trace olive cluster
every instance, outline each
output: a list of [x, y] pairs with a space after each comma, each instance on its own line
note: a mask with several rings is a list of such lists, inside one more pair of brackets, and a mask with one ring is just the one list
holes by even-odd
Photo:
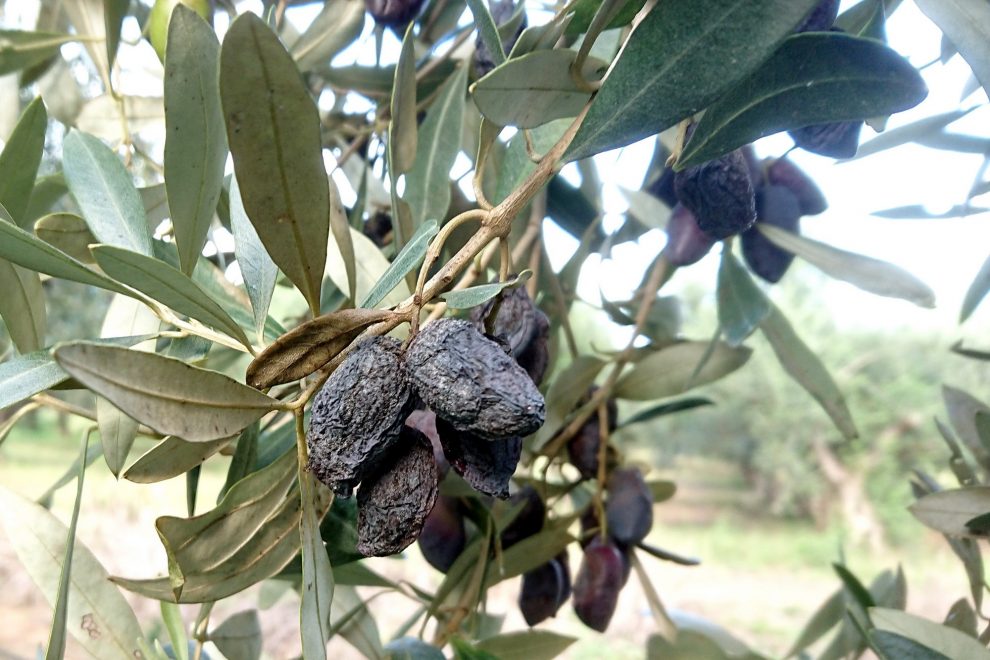
[[[508, 497], [508, 483], [520, 456], [523, 437], [536, 431], [545, 419], [545, 401], [530, 376], [499, 343], [483, 335], [469, 320], [443, 319], [427, 325], [404, 347], [392, 337], [376, 337], [360, 342], [334, 372], [314, 398], [307, 438], [310, 470], [339, 496], [348, 497], [358, 485], [358, 550], [367, 556], [386, 556], [402, 551], [419, 536], [428, 516], [435, 506], [442, 469], [448, 464], [479, 491], [499, 497]], [[433, 412], [415, 411], [422, 403]]]

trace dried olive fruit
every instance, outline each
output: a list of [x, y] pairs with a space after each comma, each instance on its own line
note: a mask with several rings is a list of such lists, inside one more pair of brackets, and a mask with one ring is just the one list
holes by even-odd
[[[569, 460], [585, 479], [596, 479], [598, 473], [600, 442], [600, 431], [599, 414], [597, 409], [568, 443], [567, 450]], [[606, 403], [608, 418], [607, 422], [610, 433], [617, 427], [618, 414], [617, 405], [614, 398], [609, 398]], [[594, 394], [598, 387], [593, 385], [577, 404], [577, 408], [583, 406]], [[609, 448], [607, 467], [615, 457], [613, 451]]]
[[[478, 78], [482, 77], [495, 68], [495, 63], [489, 49], [479, 34], [476, 40], [476, 46], [474, 56], [474, 70]], [[500, 27], [509, 22], [516, 10], [516, 4], [514, 0], [489, 0], [489, 6], [492, 18], [496, 26]], [[527, 19], [524, 12], [519, 25], [512, 34], [502, 38], [502, 45], [505, 53], [509, 53], [521, 34], [527, 26]]]
[[659, 199], [671, 209], [677, 204], [677, 198], [674, 187], [675, 174], [672, 168], [665, 167], [660, 177], [647, 186], [647, 192]]
[[667, 242], [664, 248], [664, 253], [671, 264], [675, 266], [685, 266], [693, 264], [701, 260], [711, 249], [715, 242], [713, 238], [701, 230], [694, 214], [682, 204], [676, 204], [666, 225]]
[[464, 517], [460, 509], [459, 500], [455, 497], [440, 495], [426, 519], [417, 543], [424, 557], [429, 564], [442, 573], [446, 573], [463, 550], [466, 544], [467, 537]]
[[545, 400], [527, 373], [493, 341], [485, 337], [468, 321], [448, 318], [429, 324], [412, 340], [406, 352], [406, 365], [411, 380], [419, 396], [436, 414], [458, 429], [490, 440], [528, 435], [534, 432], [543, 424], [545, 417]]
[[652, 528], [653, 520], [653, 508], [652, 495], [639, 469], [635, 468], [621, 468], [612, 471], [607, 484], [607, 498], [605, 508], [608, 535], [622, 546], [631, 546], [643, 540]]
[[442, 446], [436, 428], [436, 416], [432, 411], [426, 410], [415, 410], [410, 413], [405, 422], [405, 424], [421, 432], [430, 440], [441, 479], [446, 475], [450, 467], [448, 462], [443, 452]]
[[605, 631], [615, 611], [623, 581], [623, 560], [621, 550], [612, 541], [603, 541], [600, 537], [596, 537], [586, 546], [579, 570], [573, 585], [573, 608], [579, 619], [586, 625], [594, 630], [601, 632]]
[[840, 0], [822, 0], [809, 14], [799, 26], [794, 31], [798, 33], [813, 31], [827, 31], [831, 28], [837, 17], [839, 9]]
[[542, 530], [546, 513], [545, 504], [534, 487], [527, 485], [511, 496], [508, 501], [509, 508], [521, 507], [517, 514], [501, 533], [501, 542], [503, 549], [507, 549], [522, 540], [538, 533]]
[[434, 507], [438, 492], [438, 472], [429, 441], [423, 434], [407, 426], [402, 426], [400, 445], [375, 473], [364, 480], [357, 494], [358, 518], [357, 522], [358, 538], [357, 550], [366, 556], [387, 556], [398, 553], [410, 545], [419, 536], [428, 515]]
[[[750, 269], [761, 278], [771, 283], [778, 283], [793, 261], [794, 255], [775, 245], [755, 227], [743, 233], [741, 239], [743, 256]], [[799, 232], [800, 206], [796, 196], [785, 186], [769, 185], [762, 188], [757, 196], [759, 215], [758, 223], [764, 223], [779, 227], [795, 233]]]
[[716, 241], [741, 232], [750, 227], [756, 219], [754, 191], [745, 157], [739, 149], [700, 165], [686, 168], [675, 174], [675, 189], [679, 202], [693, 213], [701, 230]]
[[517, 437], [490, 441], [466, 432], [459, 431], [439, 416], [436, 419], [436, 426], [443, 448], [444, 453], [455, 472], [465, 479], [468, 484], [481, 493], [504, 499], [509, 497], [509, 481], [514, 472], [522, 452], [522, 439]]
[[523, 574], [518, 601], [519, 607], [527, 624], [532, 627], [551, 617], [555, 616], [557, 612], [570, 595], [570, 581], [569, 570], [566, 560], [566, 553], [561, 555], [534, 569]]
[[767, 169], [768, 183], [786, 187], [797, 199], [802, 216], [820, 214], [827, 209], [827, 201], [822, 191], [808, 175], [790, 160], [785, 158], [780, 158], [771, 163]]
[[817, 154], [837, 158], [851, 158], [857, 153], [859, 141], [859, 135], [863, 125], [862, 121], [838, 122], [808, 126], [789, 131], [790, 136], [798, 147]]
[[401, 343], [392, 337], [374, 337], [357, 345], [330, 377], [314, 398], [307, 437], [310, 469], [315, 476], [341, 496], [348, 497], [352, 490], [390, 451], [398, 439], [404, 421], [413, 407], [414, 397], [401, 356]]
[[[545, 314], [535, 305], [524, 287], [518, 287], [504, 291], [502, 297], [493, 329], [493, 340], [504, 341], [509, 353], [527, 372], [537, 386], [543, 379], [549, 360], [549, 321]], [[470, 317], [476, 328], [483, 333], [486, 319], [495, 305], [495, 299], [484, 305], [473, 308]]]
[[377, 24], [390, 28], [397, 34], [401, 36], [409, 22], [416, 18], [425, 0], [365, 0], [366, 11], [374, 18]]
[[371, 239], [377, 247], [382, 248], [386, 246], [392, 242], [393, 234], [393, 226], [391, 217], [389, 213], [382, 211], [377, 211], [365, 222], [362, 230], [365, 236]]

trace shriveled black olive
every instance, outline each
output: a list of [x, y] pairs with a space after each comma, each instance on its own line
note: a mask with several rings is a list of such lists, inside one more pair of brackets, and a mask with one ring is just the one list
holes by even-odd
[[693, 213], [701, 230], [715, 240], [721, 240], [750, 228], [756, 217], [754, 191], [746, 159], [739, 149], [725, 155], [696, 166], [686, 168], [675, 175], [675, 189], [679, 202]]
[[454, 471], [476, 490], [484, 494], [504, 499], [509, 497], [509, 481], [514, 472], [520, 458], [522, 449], [522, 439], [518, 437], [491, 441], [463, 431], [459, 431], [440, 417], [436, 417], [436, 425], [445, 455]]

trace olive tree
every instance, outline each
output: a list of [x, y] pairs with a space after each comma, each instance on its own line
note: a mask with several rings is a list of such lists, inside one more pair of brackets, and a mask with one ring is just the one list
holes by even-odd
[[[211, 622], [213, 604], [269, 579], [299, 592], [302, 657], [326, 657], [328, 639], [340, 635], [367, 657], [553, 657], [575, 640], [538, 627], [569, 601], [585, 626], [605, 632], [630, 572], [641, 582], [654, 620], [650, 657], [726, 657], [739, 652], [739, 642], [670, 617], [651, 582], [650, 561], [695, 562], [647, 542], [655, 506], [676, 488], [625, 459], [616, 431], [707, 403], [685, 393], [742, 369], [752, 351], [746, 339], [762, 332], [785, 373], [811, 396], [845, 440], [858, 436], [854, 417], [823, 361], [805, 343], [770, 294], [796, 256], [865, 290], [931, 306], [931, 289], [902, 269], [801, 236], [800, 218], [824, 211], [826, 195], [785, 156], [761, 161], [749, 145], [763, 136], [788, 131], [797, 147], [835, 159], [855, 156], [864, 124], [882, 130], [886, 117], [918, 105], [928, 93], [919, 72], [884, 42], [885, 20], [899, 1], [863, 0], [842, 13], [832, 0], [576, 0], [549, 5], [479, 0], [326, 0], [301, 31], [289, 18], [306, 0], [260, 2], [258, 14], [233, 1], [42, 0], [37, 29], [0, 31], [0, 73], [16, 73], [26, 105], [0, 157], [0, 312], [13, 346], [0, 366], [1, 438], [35, 409], [50, 407], [85, 421], [80, 458], [53, 490], [77, 479], [76, 505], [68, 526], [37, 503], [2, 488], [2, 519], [22, 563], [54, 605], [48, 656], [62, 654], [68, 632], [94, 657], [164, 657], [165, 653], [202, 656], [209, 640], [228, 657], [258, 657], [262, 645], [255, 612]], [[110, 576], [74, 534], [87, 466], [101, 456], [112, 473], [144, 484], [184, 476], [189, 496], [187, 517], [161, 516], [155, 526], [169, 561], [141, 576]], [[832, 658], [870, 648], [887, 658], [985, 653], [980, 639], [903, 613], [903, 575], [884, 573], [868, 588], [841, 566], [842, 587], [794, 646], [797, 653], [839, 623]], [[667, 232], [633, 297], [603, 304], [631, 338], [627, 345], [581, 353], [571, 321], [578, 274], [588, 256], [658, 228]], [[594, 155], [643, 140], [654, 146], [653, 161], [620, 231], [606, 233]], [[706, 336], [685, 337], [673, 298], [658, 295], [674, 273], [704, 258], [719, 243], [718, 322]], [[946, 53], [958, 50], [985, 84], [990, 8], [978, 1], [917, 2], [944, 31]], [[51, 338], [45, 300], [62, 279], [108, 293], [101, 332]], [[120, 84], [121, 27], [136, 20], [162, 62], [163, 98], [127, 95]], [[368, 566], [364, 557], [404, 552], [416, 540], [423, 557], [445, 575], [437, 588], [391, 581]], [[526, 630], [492, 631], [485, 623], [487, 590], [518, 575]], [[357, 586], [397, 592], [417, 603], [415, 618], [384, 638]], [[121, 590], [160, 601], [169, 641], [147, 637]], [[205, 508], [197, 496], [201, 463], [231, 456], [221, 498]], [[377, 64], [338, 64], [334, 57], [361, 37], [366, 21], [374, 21]], [[573, 235], [579, 247], [561, 269], [547, 258], [547, 222]], [[888, 147], [946, 126], [949, 116], [887, 138]], [[82, 44], [72, 66], [94, 73], [82, 86], [67, 71], [64, 44]], [[176, 605], [199, 604], [196, 625], [185, 631]], [[953, 537], [973, 572], [979, 548]], [[130, 451], [139, 435], [157, 443], [135, 460]], [[620, 416], [616, 401], [643, 403], [635, 415]], [[978, 613], [983, 586], [974, 586], [969, 614]], [[987, 277], [973, 286], [971, 308], [985, 291]], [[400, 44], [394, 63], [381, 54], [388, 43]], [[573, 164], [581, 184], [559, 173]], [[67, 389], [93, 393], [69, 401]]]

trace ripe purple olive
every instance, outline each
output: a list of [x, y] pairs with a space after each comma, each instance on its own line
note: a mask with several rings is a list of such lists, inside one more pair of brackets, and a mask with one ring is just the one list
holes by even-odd
[[635, 468], [620, 468], [612, 471], [607, 484], [608, 495], [605, 507], [608, 533], [610, 537], [622, 546], [632, 546], [643, 540], [652, 528], [653, 520], [653, 508], [652, 495], [639, 469]]
[[820, 155], [836, 158], [849, 158], [854, 157], [858, 149], [859, 137], [864, 121], [855, 121], [837, 122], [807, 126], [789, 131], [790, 135], [798, 147]]
[[459, 499], [441, 494], [425, 521], [418, 542], [420, 550], [429, 564], [442, 573], [446, 573], [463, 550], [466, 544], [467, 537], [464, 517], [460, 509]]
[[610, 541], [602, 541], [601, 537], [595, 537], [585, 548], [583, 558], [573, 586], [573, 607], [578, 617], [585, 625], [599, 632], [605, 632], [617, 606], [618, 598], [623, 582], [623, 561], [622, 554], [618, 547]]
[[555, 616], [557, 612], [570, 595], [571, 591], [570, 576], [566, 552], [544, 564], [523, 574], [521, 587], [518, 599], [520, 610], [527, 624], [532, 627], [551, 617]]
[[507, 549], [519, 542], [536, 534], [542, 530], [546, 514], [546, 506], [535, 488], [530, 485], [526, 485], [508, 499], [509, 509], [520, 507], [516, 515], [501, 533], [501, 543], [503, 549]]
[[675, 266], [685, 266], [693, 264], [701, 260], [711, 249], [716, 241], [700, 229], [694, 214], [680, 203], [674, 206], [666, 227], [667, 242], [664, 248], [664, 253], [671, 264]]
[[802, 216], [811, 215], [817, 215], [825, 211], [828, 206], [827, 201], [822, 191], [809, 176], [789, 159], [783, 158], [774, 161], [767, 169], [768, 184], [786, 187], [797, 199]]
[[[761, 278], [771, 283], [779, 282], [793, 261], [795, 255], [780, 248], [768, 239], [755, 227], [743, 233], [741, 239], [743, 256], [750, 269]], [[765, 223], [796, 233], [800, 231], [799, 222], [801, 214], [800, 205], [796, 196], [786, 186], [769, 185], [762, 188], [758, 194], [759, 223]]]
[[390, 28], [397, 34], [401, 36], [408, 24], [416, 17], [424, 3], [424, 0], [365, 0], [366, 11], [374, 18], [377, 24]]

